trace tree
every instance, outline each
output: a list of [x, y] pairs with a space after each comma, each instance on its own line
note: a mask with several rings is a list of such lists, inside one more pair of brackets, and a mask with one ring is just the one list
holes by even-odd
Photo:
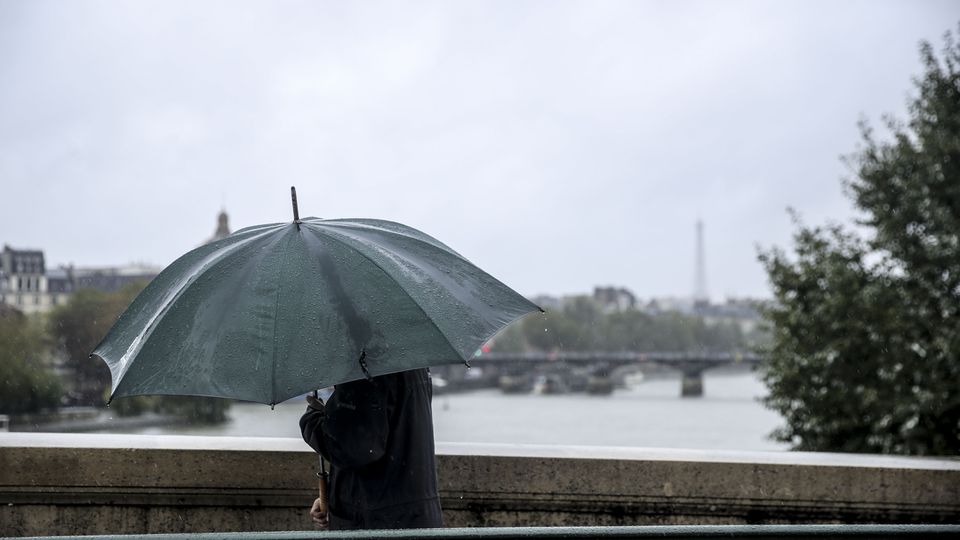
[[846, 183], [847, 193], [864, 216], [859, 224], [871, 233], [864, 238], [835, 224], [811, 228], [797, 221], [794, 258], [777, 248], [759, 254], [770, 279], [776, 302], [765, 311], [773, 330], [763, 377], [771, 392], [765, 403], [782, 414], [787, 423], [773, 435], [801, 450], [950, 455], [960, 453], [960, 48], [948, 32], [940, 60], [927, 42], [920, 45], [925, 74], [914, 81], [918, 93], [909, 104], [910, 122], [885, 121], [892, 138], [880, 142], [865, 122], [861, 124], [863, 146], [849, 161], [856, 176]]
[[49, 344], [41, 326], [35, 321], [14, 310], [7, 310], [0, 306], [0, 386], [0, 413], [11, 414], [36, 412], [45, 408], [56, 407], [59, 403], [61, 392], [58, 378], [49, 368]]

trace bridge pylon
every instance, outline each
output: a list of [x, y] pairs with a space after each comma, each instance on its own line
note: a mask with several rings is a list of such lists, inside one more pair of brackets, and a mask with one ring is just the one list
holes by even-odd
[[681, 387], [681, 397], [685, 398], [690, 397], [703, 397], [703, 379], [702, 370], [693, 371], [685, 370], [682, 372]]

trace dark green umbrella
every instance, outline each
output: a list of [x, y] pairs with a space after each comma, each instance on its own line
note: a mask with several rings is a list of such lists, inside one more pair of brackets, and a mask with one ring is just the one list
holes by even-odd
[[294, 222], [252, 226], [185, 254], [161, 272], [131, 304], [92, 354], [103, 359], [110, 368], [113, 386], [112, 397], [151, 394], [214, 396], [272, 404], [321, 388], [348, 381], [427, 366], [468, 361], [485, 341], [514, 320], [539, 308], [437, 240], [413, 228], [396, 223], [370, 219], [298, 218], [294, 191]]

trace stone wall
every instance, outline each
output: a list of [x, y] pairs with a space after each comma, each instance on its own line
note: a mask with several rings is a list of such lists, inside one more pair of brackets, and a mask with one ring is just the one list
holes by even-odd
[[[446, 520], [449, 526], [641, 525], [651, 524], [950, 523], [960, 522], [960, 460], [806, 453], [756, 453], [604, 448], [439, 444], [438, 453], [439, 482]], [[311, 530], [306, 511], [316, 494], [316, 456], [298, 439], [98, 435], [12, 434], [0, 434], [0, 536], [106, 534], [219, 531]]]

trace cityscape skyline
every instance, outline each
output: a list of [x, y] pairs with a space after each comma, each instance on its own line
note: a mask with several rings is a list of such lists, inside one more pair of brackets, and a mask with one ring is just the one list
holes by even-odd
[[[661, 295], [636, 298], [632, 290], [617, 284], [598, 279], [584, 285], [584, 290], [559, 293], [547, 291], [526, 295], [530, 298], [551, 299], [559, 300], [577, 296], [592, 295], [597, 297], [602, 289], [607, 289], [611, 293], [622, 291], [633, 298], [629, 304], [633, 308], [633, 300], [667, 301], [669, 306], [679, 307], [684, 310], [692, 309], [695, 304], [705, 302], [722, 303], [732, 301], [750, 299], [765, 299], [761, 297], [728, 296], [720, 298], [712, 298], [706, 285], [706, 272], [703, 254], [704, 246], [703, 232], [705, 225], [699, 218], [696, 222], [695, 254], [694, 267], [695, 280], [692, 289], [688, 291], [677, 291]], [[41, 253], [46, 273], [62, 280], [68, 272], [78, 271], [88, 273], [105, 272], [117, 275], [143, 276], [162, 271], [166, 265], [158, 265], [143, 261], [129, 261], [119, 264], [102, 263], [96, 264], [77, 265], [72, 262], [50, 262], [48, 252], [39, 246], [23, 246], [4, 241], [2, 245], [5, 250], [37, 252]], [[232, 232], [229, 223], [229, 214], [223, 207], [217, 217], [213, 233], [197, 246], [225, 237]], [[0, 268], [0, 278], [3, 278], [3, 268]]]
[[373, 6], [319, 2], [201, 4], [152, 0], [131, 4], [90, 0], [66, 2], [0, 2], [0, 188], [7, 203], [0, 215], [0, 233], [11, 246], [43, 248], [53, 264], [118, 265], [133, 261], [164, 267], [204, 239], [219, 208], [227, 208], [235, 228], [291, 220], [289, 187], [296, 184], [303, 216], [376, 218], [400, 222], [431, 234], [522, 294], [573, 294], [598, 283], [627, 287], [641, 298], [689, 293], [695, 278], [694, 222], [706, 223], [704, 257], [711, 298], [771, 296], [756, 248], [789, 247], [796, 227], [786, 209], [792, 207], [806, 224], [853, 223], [856, 217], [840, 181], [853, 172], [840, 159], [859, 147], [858, 121], [865, 119], [885, 138], [882, 115], [905, 118], [912, 77], [920, 73], [919, 42], [935, 42], [960, 19], [960, 6], [945, 0], [909, 2], [744, 1], [740, 2], [442, 2]]

